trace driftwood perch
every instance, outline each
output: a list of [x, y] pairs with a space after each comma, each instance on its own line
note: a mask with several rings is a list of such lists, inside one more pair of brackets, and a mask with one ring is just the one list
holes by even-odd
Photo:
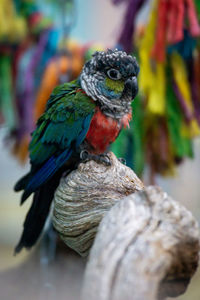
[[53, 221], [55, 227], [66, 244], [83, 256], [87, 255], [91, 246], [92, 246], [86, 270], [83, 288], [82, 299], [99, 300], [151, 300], [164, 299], [168, 296], [175, 297], [184, 292], [198, 265], [199, 239], [198, 225], [190, 212], [171, 198], [159, 188], [152, 186], [145, 188], [133, 171], [119, 162], [114, 155], [109, 153], [112, 163], [111, 167], [100, 165], [92, 161], [79, 165], [78, 169], [62, 180], [55, 194]]
[[53, 222], [54, 226], [59, 233], [62, 240], [71, 248], [83, 256], [87, 256], [96, 234], [100, 222], [106, 212], [116, 203], [125, 196], [133, 193], [144, 188], [143, 184], [132, 170], [121, 163], [118, 160], [114, 155], [110, 153], [110, 157], [112, 164], [110, 167], [90, 161], [85, 164], [80, 164], [77, 170], [70, 173], [67, 177], [63, 177], [55, 194], [53, 217]]
[[110, 300], [134, 299], [141, 300], [163, 299], [167, 296], [177, 296], [184, 292], [189, 282], [197, 267], [199, 246], [198, 235], [198, 228], [196, 223], [190, 212], [170, 198], [158, 188], [152, 186], [125, 198], [113, 207], [104, 218], [101, 223], [90, 256], [86, 271], [83, 295], [83, 299]]

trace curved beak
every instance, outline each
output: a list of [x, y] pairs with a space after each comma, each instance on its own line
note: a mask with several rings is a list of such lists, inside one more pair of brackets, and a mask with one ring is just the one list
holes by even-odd
[[134, 99], [138, 92], [138, 87], [137, 78], [138, 77], [134, 76], [130, 78], [125, 81], [125, 84], [123, 94], [124, 97], [130, 100], [131, 99], [129, 98]]

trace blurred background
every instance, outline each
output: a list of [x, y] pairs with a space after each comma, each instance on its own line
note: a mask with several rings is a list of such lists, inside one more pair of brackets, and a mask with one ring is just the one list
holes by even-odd
[[[133, 104], [133, 120], [129, 129], [122, 133], [112, 148], [116, 155], [125, 158], [127, 163], [146, 184], [158, 184], [171, 196], [191, 210], [198, 221], [200, 220], [200, 191], [199, 187], [200, 173], [200, 28], [200, 0], [165, 1], [161, 0], [46, 0], [42, 1], [30, 0], [0, 0], [0, 208], [0, 298], [5, 300], [20, 299], [78, 299], [85, 263], [80, 257], [59, 243], [56, 250], [56, 256], [52, 260], [52, 252], [47, 253], [43, 242], [37, 247], [29, 252], [24, 251], [17, 256], [13, 256], [13, 250], [21, 234], [23, 221], [30, 204], [30, 199], [21, 208], [19, 205], [20, 195], [13, 192], [13, 184], [28, 171], [28, 144], [37, 119], [43, 112], [49, 96], [56, 85], [72, 80], [78, 76], [85, 61], [89, 59], [94, 51], [116, 47], [136, 56], [140, 65], [139, 86], [140, 92]], [[185, 295], [177, 299], [200, 300], [199, 272], [193, 279]]]

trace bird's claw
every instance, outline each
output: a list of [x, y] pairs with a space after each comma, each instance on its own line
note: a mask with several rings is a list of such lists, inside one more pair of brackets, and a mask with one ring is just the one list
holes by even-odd
[[119, 160], [122, 164], [126, 165], [126, 159], [122, 158], [118, 158], [118, 162]]
[[109, 156], [107, 154], [103, 154], [97, 155], [89, 153], [87, 150], [82, 150], [80, 154], [80, 159], [84, 162], [86, 162], [90, 160], [93, 160], [98, 163], [102, 163], [106, 165], [107, 166], [111, 166], [111, 164]]
[[105, 164], [107, 166], [111, 166], [111, 164], [109, 156], [106, 154], [103, 154], [99, 155], [99, 160], [100, 162]]
[[82, 150], [80, 153], [80, 159], [84, 162], [88, 161], [89, 159], [89, 152], [86, 150]]

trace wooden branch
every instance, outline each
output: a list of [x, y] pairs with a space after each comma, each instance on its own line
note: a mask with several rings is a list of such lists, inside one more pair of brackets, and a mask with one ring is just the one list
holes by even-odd
[[141, 191], [131, 195], [123, 199], [113, 207], [103, 219], [101, 223], [93, 246], [90, 255], [86, 270], [82, 299], [99, 300], [149, 300], [164, 299], [169, 296], [176, 297], [184, 292], [198, 265], [199, 239], [198, 225], [189, 211], [169, 197], [158, 187], [150, 186]]
[[145, 188], [142, 183], [131, 169], [121, 164], [113, 154], [109, 153], [112, 165], [108, 167], [92, 161], [79, 165], [78, 169], [63, 177], [55, 194], [53, 216], [53, 223], [60, 236], [67, 245], [83, 256], [87, 256], [92, 245], [92, 248], [86, 270], [83, 288], [83, 299], [98, 300], [159, 300], [169, 296], [176, 296], [184, 292], [197, 267], [199, 247], [198, 228], [197, 223], [189, 211], [173, 200], [159, 188], [153, 186]]
[[96, 234], [98, 226], [105, 213], [117, 202], [126, 195], [131, 194], [136, 191], [144, 188], [143, 184], [132, 170], [118, 161], [114, 154], [110, 153], [109, 154], [112, 165], [110, 167], [91, 161], [80, 164], [77, 170], [70, 173], [67, 177], [63, 177], [55, 194], [53, 216], [53, 222], [54, 226], [59, 233], [62, 240], [71, 248], [83, 256], [87, 256]]

